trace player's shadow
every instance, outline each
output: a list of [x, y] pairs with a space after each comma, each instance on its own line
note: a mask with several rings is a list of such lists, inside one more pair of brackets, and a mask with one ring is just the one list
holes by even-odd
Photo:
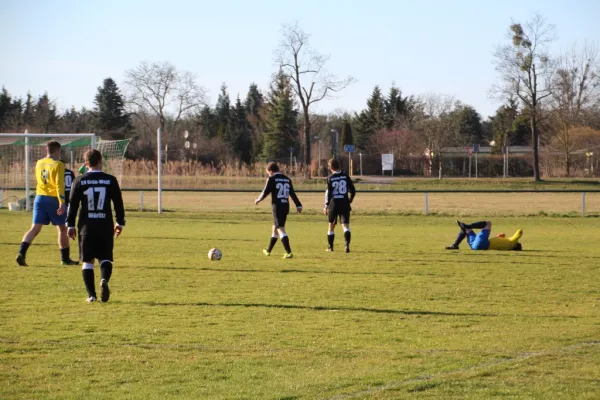
[[231, 307], [281, 309], [290, 309], [320, 311], [339, 311], [362, 312], [381, 314], [419, 315], [444, 316], [454, 317], [458, 316], [467, 317], [496, 317], [500, 316], [499, 314], [485, 313], [472, 313], [448, 312], [421, 310], [384, 309], [360, 307], [332, 306], [309, 306], [289, 304], [244, 303], [219, 303], [197, 302], [186, 303], [176, 302], [163, 302], [149, 301], [140, 303], [150, 306], [162, 306], [166, 307], [171, 306], [222, 307]]

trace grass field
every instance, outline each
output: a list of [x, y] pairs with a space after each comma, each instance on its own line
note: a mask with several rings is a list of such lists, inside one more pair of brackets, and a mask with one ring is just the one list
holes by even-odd
[[[597, 399], [600, 392], [600, 290], [597, 279], [600, 263], [600, 232], [598, 218], [519, 217], [494, 217], [494, 231], [510, 234], [517, 228], [524, 228], [523, 252], [479, 252], [442, 250], [456, 235], [456, 227], [451, 216], [381, 215], [379, 208], [361, 210], [360, 201], [352, 223], [353, 253], [324, 253], [326, 222], [315, 212], [289, 217], [288, 227], [295, 258], [283, 261], [280, 242], [270, 259], [261, 254], [270, 234], [270, 216], [266, 206], [244, 213], [247, 198], [235, 201], [225, 197], [211, 199], [222, 211], [167, 212], [163, 214], [130, 212], [123, 236], [117, 240], [115, 272], [111, 281], [112, 296], [109, 303], [87, 304], [79, 267], [59, 267], [55, 230], [46, 228], [28, 252], [29, 267], [17, 267], [13, 258], [31, 216], [0, 209], [0, 399], [283, 399], [426, 398]], [[212, 246], [224, 250], [221, 262], [210, 262], [205, 255]], [[476, 213], [463, 205], [463, 214]]]

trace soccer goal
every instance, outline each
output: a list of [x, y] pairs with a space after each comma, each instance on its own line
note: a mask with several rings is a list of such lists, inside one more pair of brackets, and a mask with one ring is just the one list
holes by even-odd
[[105, 171], [116, 176], [120, 180], [122, 179], [123, 161], [130, 139], [118, 140], [102, 140], [92, 133], [80, 133], [38, 134], [27, 132], [23, 133], [0, 133], [0, 208], [13, 199], [20, 203], [22, 207], [29, 211], [31, 207], [31, 198], [35, 193], [36, 180], [35, 176], [35, 165], [38, 160], [46, 156], [46, 149], [45, 144], [50, 140], [55, 140], [61, 143], [61, 155], [66, 167], [74, 171], [76, 175], [79, 167], [84, 164], [83, 155], [88, 149], [98, 149], [103, 155], [103, 167]]

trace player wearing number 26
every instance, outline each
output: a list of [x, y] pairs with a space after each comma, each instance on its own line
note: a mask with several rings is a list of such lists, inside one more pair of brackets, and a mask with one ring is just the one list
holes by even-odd
[[51, 223], [57, 227], [59, 246], [63, 265], [77, 265], [78, 263], [70, 259], [69, 250], [69, 244], [65, 222], [66, 211], [65, 184], [65, 164], [60, 160], [61, 146], [58, 141], [49, 141], [46, 145], [47, 153], [46, 157], [37, 161], [35, 171], [37, 184], [36, 189], [36, 194], [33, 207], [33, 219], [31, 228], [24, 236], [16, 260], [20, 266], [27, 266], [25, 258], [28, 248], [40, 232], [43, 226]]
[[[103, 302], [108, 301], [110, 295], [108, 283], [112, 274], [114, 236], [119, 236], [125, 224], [125, 214], [121, 191], [117, 180], [114, 176], [102, 172], [102, 156], [98, 150], [88, 150], [84, 156], [88, 171], [76, 178], [72, 185], [67, 218], [68, 236], [73, 239], [77, 236], [75, 225], [78, 210], [79, 216], [77, 226], [79, 233], [80, 256], [83, 263], [82, 275], [88, 295], [87, 302], [93, 302], [97, 299], [94, 281], [94, 262], [97, 258], [100, 265], [101, 278], [100, 285], [100, 297]], [[113, 221], [111, 202], [113, 203], [115, 211], [116, 225]]]
[[257, 205], [267, 196], [271, 194], [272, 199], [273, 221], [272, 234], [268, 248], [263, 251], [265, 255], [269, 256], [279, 237], [280, 237], [285, 250], [284, 258], [292, 258], [293, 256], [287, 234], [285, 228], [286, 219], [289, 212], [289, 196], [294, 202], [299, 214], [302, 210], [302, 206], [295, 192], [290, 178], [281, 173], [277, 164], [273, 162], [268, 164], [266, 171], [269, 177], [267, 180], [265, 187], [260, 195], [255, 201]]
[[356, 193], [355, 188], [350, 178], [346, 173], [341, 171], [339, 161], [335, 159], [331, 159], [328, 163], [328, 167], [331, 173], [327, 180], [327, 188], [325, 194], [325, 201], [323, 213], [328, 216], [329, 228], [327, 236], [328, 240], [328, 246], [327, 251], [333, 252], [335, 235], [334, 231], [337, 219], [339, 217], [343, 226], [345, 242], [345, 252], [349, 254], [351, 237], [350, 228], [350, 220], [351, 204]]

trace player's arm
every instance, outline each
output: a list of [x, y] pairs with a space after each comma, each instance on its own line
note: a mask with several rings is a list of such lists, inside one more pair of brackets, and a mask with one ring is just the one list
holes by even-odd
[[58, 161], [56, 165], [55, 171], [55, 181], [58, 199], [60, 204], [62, 205], [66, 203], [65, 192], [65, 166], [62, 161]]
[[331, 201], [332, 195], [333, 197], [333, 192], [331, 182], [328, 178], [327, 182], [327, 186], [325, 194], [325, 198], [324, 207], [323, 213], [326, 214], [327, 210], [328, 207]]
[[116, 225], [114, 231], [115, 235], [118, 236], [121, 234], [122, 230], [126, 223], [125, 218], [125, 212], [122, 194], [120, 187], [118, 183], [115, 178], [111, 186], [111, 197], [115, 210]]
[[269, 177], [266, 182], [266, 184], [263, 190], [259, 196], [255, 201], [255, 204], [259, 204], [263, 199], [271, 193], [271, 181]]
[[80, 180], [76, 179], [73, 183], [71, 189], [69, 203], [67, 210], [67, 218], [68, 236], [73, 239], [75, 239], [76, 235], [75, 223], [77, 214], [81, 201], [80, 185], [79, 184]]
[[356, 194], [356, 190], [354, 185], [350, 177], [347, 177], [347, 188], [350, 195], [349, 200], [351, 204]]
[[297, 196], [292, 183], [290, 179], [290, 189], [289, 194], [293, 201], [296, 206], [298, 212], [301, 212], [302, 210], [302, 205], [298, 197]]

